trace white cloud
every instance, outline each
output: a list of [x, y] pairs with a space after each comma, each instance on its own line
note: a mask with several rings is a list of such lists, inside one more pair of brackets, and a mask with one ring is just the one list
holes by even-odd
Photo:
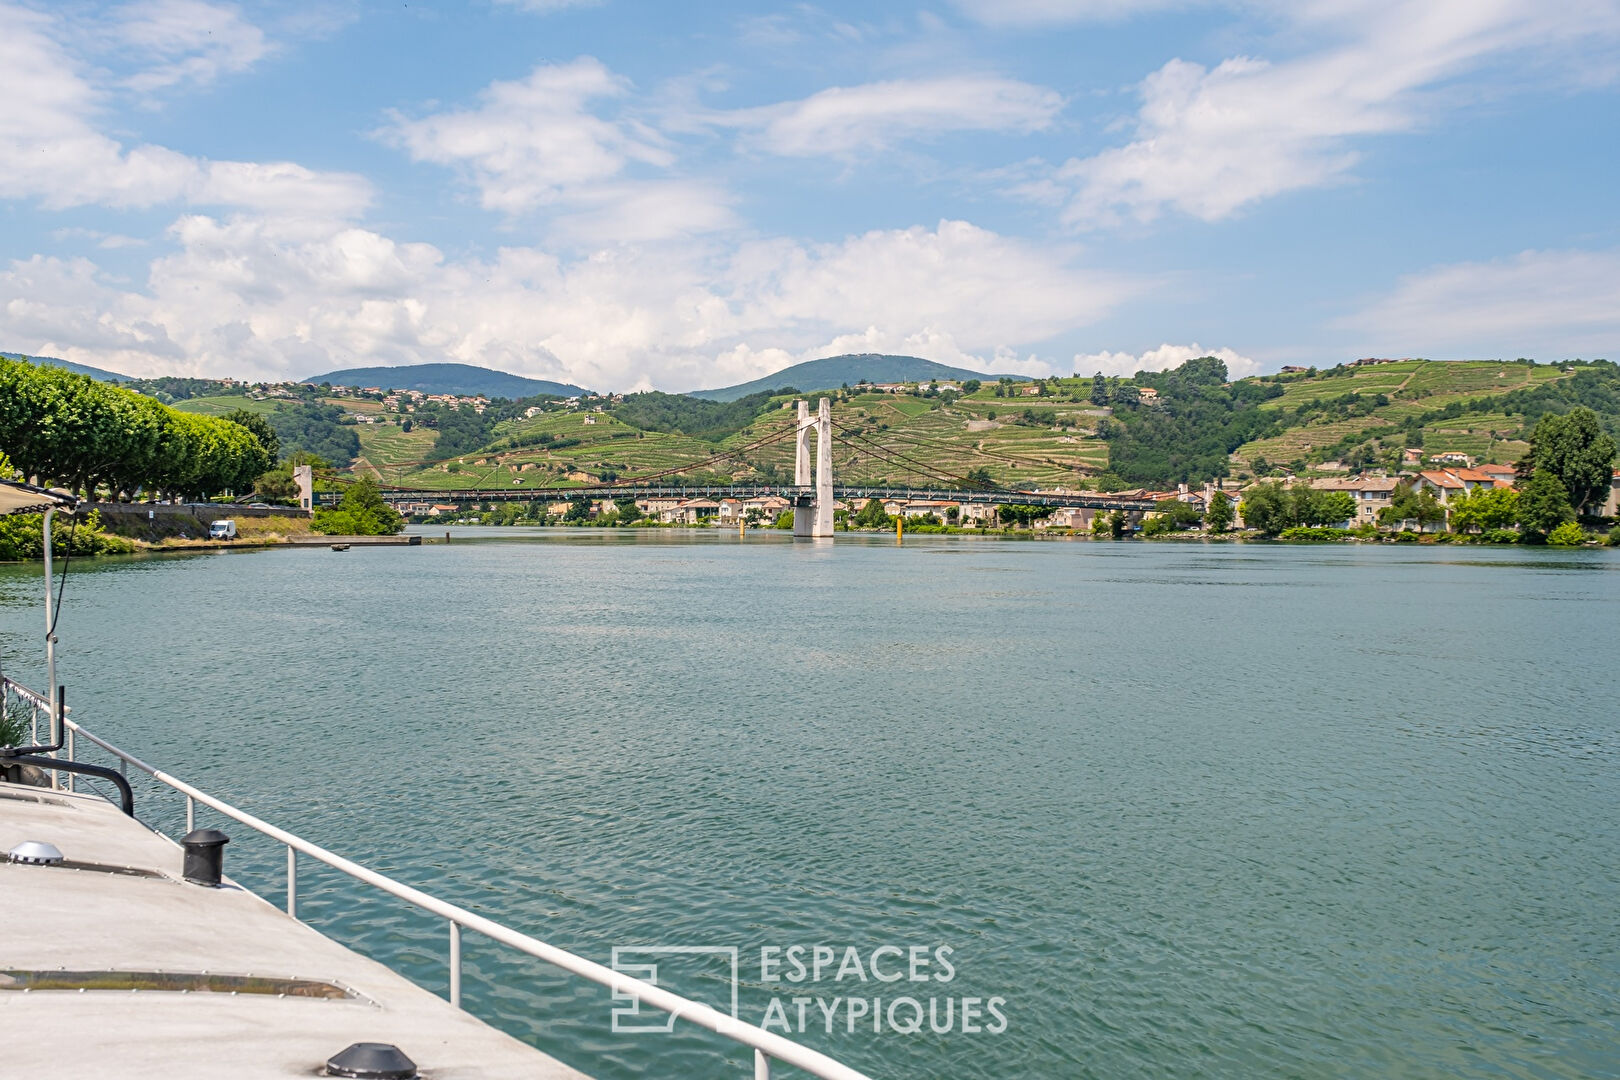
[[1354, 333], [1367, 349], [1402, 355], [1561, 358], [1577, 356], [1615, 358], [1620, 337], [1620, 251], [1527, 251], [1509, 258], [1444, 266], [1402, 278], [1395, 289], [1359, 312], [1336, 321], [1336, 328]]
[[0, 70], [6, 73], [6, 105], [0, 112], [0, 198], [37, 198], [45, 208], [55, 210], [79, 206], [142, 207], [177, 201], [208, 205], [233, 205], [257, 210], [334, 217], [355, 215], [370, 202], [370, 184], [352, 174], [318, 173], [290, 163], [210, 162], [155, 145], [124, 146], [92, 125], [102, 97], [52, 35], [60, 29], [47, 15], [0, 3]]
[[157, 62], [125, 80], [132, 89], [145, 93], [187, 82], [203, 86], [225, 74], [244, 71], [272, 50], [264, 32], [243, 18], [236, 6], [192, 0], [144, 0], [123, 6], [113, 14], [112, 34], [126, 53], [144, 54]]
[[1014, 80], [988, 76], [950, 76], [926, 79], [905, 79], [826, 89], [799, 101], [711, 115], [714, 124], [758, 130], [760, 144], [774, 153], [795, 156], [835, 155], [884, 147], [902, 139], [924, 138], [952, 132], [979, 131], [1023, 134], [1048, 128], [1065, 103], [1055, 91]]
[[[537, 66], [525, 80], [491, 82], [474, 108], [440, 112], [413, 120], [397, 114], [377, 136], [406, 150], [412, 159], [453, 167], [477, 190], [482, 207], [512, 216], [543, 209], [553, 214], [554, 238], [584, 247], [661, 240], [730, 228], [736, 224], [729, 193], [716, 183], [668, 175], [677, 163], [668, 139], [632, 118], [597, 115], [605, 105], [628, 97], [631, 84], [594, 58], [583, 57], [566, 64]], [[653, 179], [631, 175], [637, 168], [667, 174]]]
[[492, 82], [482, 93], [478, 108], [434, 114], [414, 121], [399, 116], [379, 134], [404, 148], [413, 159], [462, 168], [479, 189], [483, 206], [513, 214], [555, 201], [566, 191], [617, 177], [631, 161], [668, 167], [675, 158], [659, 137], [649, 131], [598, 117], [591, 110], [592, 102], [622, 97], [629, 92], [629, 83], [592, 57], [583, 57], [567, 64], [537, 66], [525, 80]]
[[1087, 324], [1133, 293], [1136, 284], [1073, 266], [1060, 255], [960, 222], [863, 234], [840, 243], [808, 246], [783, 240], [750, 242], [735, 251], [715, 245], [673, 243], [609, 249], [569, 260], [529, 246], [503, 249], [493, 258], [449, 262], [431, 245], [399, 243], [370, 230], [291, 219], [187, 215], [170, 230], [177, 250], [154, 261], [144, 287], [137, 290], [108, 279], [86, 260], [23, 259], [0, 276], [0, 338], [22, 349], [143, 373], [300, 377], [333, 367], [457, 360], [606, 388], [654, 385], [680, 391], [753, 378], [800, 359], [846, 351], [899, 351], [981, 367], [997, 355]]
[[1207, 349], [1196, 343], [1188, 345], [1165, 344], [1139, 354], [1106, 351], [1088, 354], [1075, 354], [1072, 371], [1083, 376], [1098, 372], [1111, 376], [1129, 376], [1138, 371], [1163, 371], [1178, 367], [1190, 359], [1212, 356], [1225, 362], [1230, 377], [1235, 379], [1260, 373], [1261, 366], [1258, 362], [1229, 348]]
[[1260, 200], [1290, 191], [1347, 181], [1363, 137], [1420, 130], [1440, 109], [1438, 91], [1486, 62], [1522, 52], [1539, 53], [1611, 40], [1620, 28], [1620, 9], [1610, 0], [1549, 4], [1539, 0], [1319, 0], [1277, 8], [1307, 34], [1334, 36], [1341, 43], [1282, 62], [1237, 56], [1212, 67], [1174, 59], [1143, 80], [1132, 142], [1061, 166], [1054, 177], [1073, 191], [1064, 217], [1072, 224], [1096, 226], [1122, 217], [1150, 220], [1169, 209], [1215, 221]]

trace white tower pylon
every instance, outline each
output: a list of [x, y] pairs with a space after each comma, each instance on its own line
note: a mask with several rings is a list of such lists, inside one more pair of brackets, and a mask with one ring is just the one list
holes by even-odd
[[[799, 496], [795, 504], [794, 533], [796, 537], [831, 538], [834, 533], [831, 418], [829, 398], [821, 398], [816, 418], [810, 419], [807, 401], [801, 400], [796, 403], [797, 417], [795, 483], [801, 490], [813, 487], [813, 494]], [[812, 429], [816, 436], [815, 468], [812, 472], [809, 444]]]

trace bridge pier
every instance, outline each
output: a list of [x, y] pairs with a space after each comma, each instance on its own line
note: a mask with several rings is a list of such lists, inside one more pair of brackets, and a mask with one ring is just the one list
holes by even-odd
[[[810, 419], [807, 400], [798, 400], [795, 467], [795, 484], [801, 492], [794, 500], [794, 536], [808, 538], [831, 538], [834, 534], [834, 508], [832, 462], [832, 434], [829, 399], [821, 398], [816, 418]], [[816, 453], [813, 471], [811, 464], [809, 442], [812, 429], [816, 436]], [[813, 487], [813, 493], [802, 493]]]

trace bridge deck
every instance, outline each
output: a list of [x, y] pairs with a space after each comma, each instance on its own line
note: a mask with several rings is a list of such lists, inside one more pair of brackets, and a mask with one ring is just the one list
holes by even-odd
[[[499, 489], [425, 490], [390, 489], [381, 493], [389, 503], [426, 502], [453, 503], [523, 501], [615, 498], [745, 499], [775, 495], [800, 503], [810, 500], [814, 487], [789, 485], [643, 486], [598, 485], [593, 487], [555, 488], [516, 487]], [[949, 501], [963, 503], [1032, 505], [1055, 508], [1070, 507], [1150, 512], [1156, 504], [1151, 500], [1122, 498], [1100, 493], [1065, 493], [1029, 491], [892, 488], [834, 485], [834, 499], [860, 504], [870, 499], [891, 499]]]

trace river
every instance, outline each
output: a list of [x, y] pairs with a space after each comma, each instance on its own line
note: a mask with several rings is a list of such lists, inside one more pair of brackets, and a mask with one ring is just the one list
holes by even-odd
[[[267, 550], [76, 563], [67, 582], [60, 669], [78, 720], [142, 757], [335, 850], [604, 963], [616, 946], [737, 949], [741, 1016], [758, 1024], [774, 1006], [801, 1039], [877, 1077], [1580, 1077], [1620, 1075], [1620, 673], [1620, 552], [1394, 546], [1311, 546], [848, 537], [815, 545], [774, 534], [458, 529], [455, 543], [408, 548]], [[705, 1033], [614, 1034], [609, 993], [468, 935], [465, 1002], [477, 1014], [601, 1078], [748, 1075], [748, 1057]], [[314, 925], [443, 991], [446, 927], [305, 861], [300, 910]], [[40, 685], [38, 568], [0, 567], [0, 655], [8, 671]], [[229, 822], [228, 871], [279, 903], [283, 853]], [[674, 988], [726, 1004], [729, 953], [661, 955]], [[789, 947], [832, 949], [819, 981], [790, 981]], [[179, 801], [141, 788], [142, 816], [175, 827]]]

